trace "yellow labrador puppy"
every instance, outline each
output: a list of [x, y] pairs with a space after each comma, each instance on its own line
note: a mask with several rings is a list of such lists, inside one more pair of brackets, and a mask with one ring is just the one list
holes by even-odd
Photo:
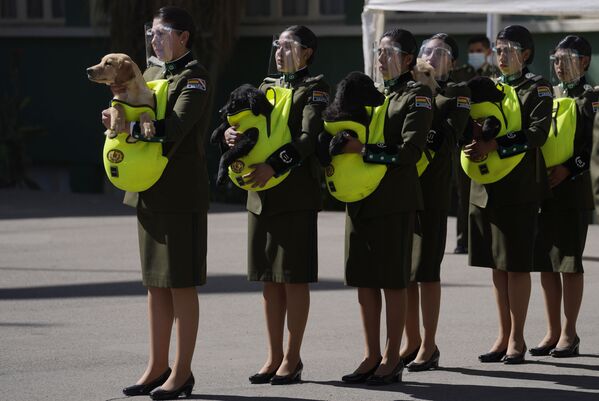
[[[99, 64], [89, 67], [86, 71], [89, 79], [94, 82], [110, 85], [117, 85], [126, 87], [126, 91], [114, 94], [114, 99], [125, 102], [133, 106], [140, 105], [147, 105], [155, 108], [155, 102], [153, 92], [148, 88], [139, 68], [128, 55], [119, 53], [113, 53], [104, 56]], [[126, 131], [124, 113], [123, 107], [117, 104], [109, 109], [111, 119], [109, 128], [104, 133], [111, 138], [116, 136], [118, 132]], [[142, 113], [140, 117], [141, 132], [146, 137], [151, 138], [155, 133], [152, 121], [148, 113]]]
[[417, 58], [417, 62], [412, 71], [413, 78], [417, 81], [422, 83], [430, 88], [434, 95], [439, 87], [434, 77], [435, 71], [434, 67], [429, 64], [421, 58]]

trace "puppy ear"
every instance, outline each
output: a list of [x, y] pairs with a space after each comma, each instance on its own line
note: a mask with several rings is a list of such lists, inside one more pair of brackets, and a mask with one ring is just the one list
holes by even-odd
[[115, 80], [115, 84], [123, 84], [135, 78], [135, 75], [132, 62], [129, 60], [124, 60], [119, 64], [119, 68]]

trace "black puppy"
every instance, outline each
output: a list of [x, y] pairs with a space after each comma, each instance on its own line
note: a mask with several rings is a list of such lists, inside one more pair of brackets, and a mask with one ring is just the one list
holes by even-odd
[[[497, 103], [501, 102], [505, 95], [502, 91], [497, 88], [495, 83], [490, 79], [486, 77], [475, 77], [466, 82], [471, 91], [471, 99], [472, 103], [490, 102]], [[467, 126], [464, 135], [465, 142], [470, 143], [475, 137], [482, 137], [483, 140], [489, 140], [495, 138], [501, 130], [501, 123], [496, 117], [490, 116], [484, 120], [480, 128], [475, 127], [473, 120]]]
[[217, 184], [221, 185], [225, 183], [228, 175], [227, 171], [230, 164], [249, 153], [258, 141], [259, 131], [257, 128], [251, 128], [245, 131], [239, 138], [234, 146], [229, 148], [224, 139], [224, 133], [231, 126], [228, 122], [227, 117], [238, 113], [245, 110], [251, 110], [253, 114], [257, 116], [261, 114], [266, 116], [270, 115], [273, 109], [273, 105], [268, 101], [264, 93], [252, 85], [244, 84], [232, 91], [227, 102], [219, 111], [222, 122], [212, 133], [210, 139], [211, 143], [219, 144], [221, 148], [222, 154], [220, 160], [217, 178]]
[[[383, 94], [377, 90], [371, 78], [363, 73], [354, 71], [348, 74], [337, 86], [334, 100], [324, 111], [322, 115], [325, 121], [338, 121], [345, 120], [354, 121], [364, 125], [368, 126], [370, 122], [370, 118], [364, 106], [370, 106], [375, 107], [384, 103], [385, 98]], [[333, 136], [326, 132], [322, 132], [318, 137], [317, 156], [320, 162], [324, 167], [331, 163], [331, 157], [341, 153], [343, 148], [347, 142], [349, 136], [357, 137], [357, 133], [349, 131], [342, 131]]]

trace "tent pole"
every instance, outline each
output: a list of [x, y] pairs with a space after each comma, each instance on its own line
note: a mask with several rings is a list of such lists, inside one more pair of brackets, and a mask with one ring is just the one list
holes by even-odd
[[501, 23], [501, 15], [499, 14], [487, 14], [487, 19], [486, 34], [490, 41], [494, 42], [497, 35], [499, 31], [499, 27]]

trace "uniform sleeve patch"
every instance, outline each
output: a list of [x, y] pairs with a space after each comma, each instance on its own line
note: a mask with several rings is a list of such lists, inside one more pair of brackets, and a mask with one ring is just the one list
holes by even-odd
[[457, 99], [457, 107], [467, 109], [469, 110], [471, 108], [471, 104], [470, 99], [469, 97], [462, 96], [458, 96]]
[[321, 91], [316, 91], [316, 90], [312, 92], [312, 102], [318, 103], [322, 103], [326, 105], [328, 105], [329, 101], [329, 96], [327, 92]]
[[430, 98], [426, 96], [416, 96], [415, 99], [415, 107], [422, 108], [432, 109], [432, 105], [431, 98]]
[[187, 84], [186, 87], [188, 89], [198, 89], [204, 91], [206, 91], [206, 82], [204, 79], [196, 78], [191, 78], [187, 80]]
[[538, 96], [541, 97], [553, 97], [553, 95], [551, 89], [547, 86], [538, 86], [537, 88]]
[[596, 101], [592, 102], [592, 104], [593, 112], [596, 113], [599, 111], [599, 101]]

